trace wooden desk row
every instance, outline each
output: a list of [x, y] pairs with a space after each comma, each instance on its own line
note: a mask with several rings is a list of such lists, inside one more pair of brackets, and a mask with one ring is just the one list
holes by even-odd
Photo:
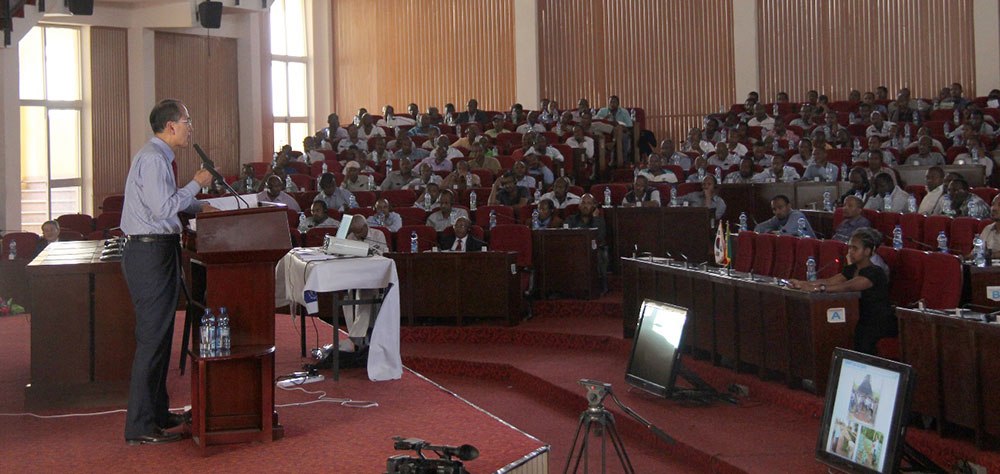
[[[983, 322], [933, 312], [898, 308], [896, 312], [898, 319], [902, 362], [911, 365], [916, 373], [916, 383], [912, 405], [914, 411], [974, 430], [977, 446], [985, 447], [1000, 436], [1000, 367], [1000, 324]], [[939, 430], [943, 427], [938, 423]]]
[[[626, 338], [633, 337], [641, 302], [646, 298], [689, 308], [689, 317], [685, 331], [685, 345], [696, 355], [710, 358], [716, 364], [731, 364], [738, 370], [755, 370], [762, 376], [782, 374], [789, 386], [800, 386], [802, 380], [814, 381], [816, 393], [824, 393], [832, 351], [836, 347], [852, 347], [854, 328], [857, 322], [859, 293], [811, 293], [779, 287], [770, 282], [751, 281], [747, 278], [706, 271], [675, 266], [662, 261], [625, 258], [623, 262], [623, 331]], [[828, 315], [836, 313], [844, 318], [836, 322], [828, 322]]]

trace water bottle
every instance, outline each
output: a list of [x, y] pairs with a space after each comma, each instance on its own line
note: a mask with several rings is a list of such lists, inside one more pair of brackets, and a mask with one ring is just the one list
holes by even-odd
[[476, 191], [473, 189], [470, 193], [469, 197], [470, 199], [470, 206], [469, 206], [471, 211], [475, 211], [477, 208], [477, 198]]
[[497, 219], [496, 210], [490, 210], [489, 221], [489, 227], [491, 230], [496, 227], [497, 223]]
[[246, 192], [250, 192], [253, 188], [253, 177], [249, 175], [246, 179]]
[[470, 189], [473, 185], [472, 174], [470, 173], [465, 175], [465, 179], [466, 187]]
[[290, 190], [293, 189], [294, 184], [290, 176], [286, 176], [285, 183], [285, 188]]
[[357, 202], [355, 197], [353, 194], [349, 194], [348, 202], [349, 208], [356, 208], [357, 206]]
[[772, 109], [772, 115], [774, 116], [778, 116], [779, 112], [779, 107], [778, 103], [774, 103]]
[[918, 207], [916, 198], [913, 194], [909, 194], [907, 201], [907, 212], [912, 213], [917, 212]]
[[607, 207], [611, 207], [612, 205], [612, 194], [610, 188], [606, 187], [605, 186], [604, 193], [604, 206]]
[[945, 194], [941, 196], [942, 208], [944, 215], [949, 216], [953, 216], [953, 210], [951, 206], [951, 200], [949, 194]]
[[850, 112], [849, 115], [849, 123], [856, 123], [856, 115], [854, 112]]
[[222, 355], [228, 355], [231, 348], [231, 342], [230, 319], [226, 307], [221, 307], [218, 319], [218, 349]]
[[853, 149], [857, 151], [858, 149], [859, 151], [861, 146], [859, 138], [855, 137], [853, 141]]
[[325, 162], [323, 162], [322, 167], [322, 173], [325, 174], [328, 172], [328, 164]]
[[534, 209], [532, 213], [532, 228], [535, 229], [539, 229], [540, 227], [539, 213], [538, 209]]
[[[920, 116], [919, 112], [915, 110], [915, 111], [912, 112], [912, 121], [915, 125], [919, 122]], [[907, 133], [907, 136], [909, 136], [909, 133]], [[907, 131], [909, 130], [908, 128]]]
[[943, 130], [945, 135], [949, 135], [951, 131], [950, 122], [945, 121]]
[[943, 253], [948, 253], [948, 239], [944, 231], [941, 231], [938, 236], [937, 239], [938, 246], [938, 250]]
[[15, 241], [11, 240], [9, 244], [9, 257], [8, 255], [9, 260], [15, 260], [17, 257], [17, 246]]
[[[911, 128], [908, 126], [904, 126], [904, 138], [906, 139], [907, 143], [911, 137]], [[916, 114], [916, 112], [913, 113]]]
[[699, 168], [698, 171], [698, 179], [699, 181], [703, 181], [706, 175], [706, 169], [704, 168]]
[[721, 168], [717, 167], [716, 166], [715, 172], [714, 174], [717, 182], [720, 183], [722, 182], [722, 175]]
[[676, 187], [671, 187], [670, 192], [670, 206], [672, 207], [677, 205], [677, 200], [678, 198], [677, 191]]
[[817, 279], [816, 266], [816, 260], [811, 256], [807, 259], [806, 266], [806, 277], [808, 281], [814, 281]]
[[374, 191], [375, 189], [374, 178], [372, 175], [368, 175], [368, 187], [369, 191]]
[[299, 215], [298, 226], [301, 230], [305, 224], [307, 219], [305, 213], [303, 212], [299, 212]]
[[726, 142], [728, 137], [728, 129], [724, 127], [723, 126], [721, 133], [721, 141]]
[[410, 252], [413, 253], [417, 253], [418, 251], [418, 237], [416, 231], [412, 231], [411, 233], [410, 242]]
[[775, 138], [772, 143], [772, 149], [776, 154], [779, 150], [779, 143], [777, 138]]
[[739, 230], [742, 231], [747, 231], [748, 229], [748, 218], [745, 212], [741, 212], [740, 216], [739, 217]]
[[536, 188], [534, 192], [533, 198], [533, 202], [537, 204], [541, 199], [541, 192], [540, 190]]
[[980, 267], [986, 267], [985, 250], [985, 244], [982, 238], [977, 235], [973, 240], [974, 252], [974, 262], [975, 266]]
[[215, 318], [210, 309], [206, 308], [201, 320], [200, 331], [200, 354], [204, 357], [210, 356], [215, 352], [216, 333]]
[[893, 231], [893, 247], [896, 251], [903, 249], [903, 239], [901, 227], [900, 225], [896, 225]]
[[431, 207], [431, 198], [429, 194], [425, 188], [424, 195], [424, 200], [423, 205], [424, 209], [429, 211]]
[[832, 207], [832, 199], [831, 192], [828, 190], [823, 192], [823, 209], [828, 212], [833, 210]]
[[883, 198], [883, 212], [892, 212], [892, 206], [891, 193], [886, 193], [884, 197]]
[[979, 152], [978, 148], [972, 148], [970, 151], [972, 164], [978, 164], [979, 162]]
[[841, 166], [841, 181], [847, 182], [849, 177], [849, 171], [848, 167], [846, 163], [842, 163]]
[[800, 217], [798, 220], [798, 233], [799, 237], [809, 237], [807, 234], [807, 223], [805, 217]]
[[899, 149], [899, 137], [897, 136], [893, 136], [891, 140], [891, 146], [894, 148]]
[[390, 158], [386, 160], [386, 174], [391, 173], [393, 169], [393, 160]]
[[956, 108], [953, 113], [953, 119], [954, 123], [956, 126], [960, 125], [960, 113], [958, 109]]

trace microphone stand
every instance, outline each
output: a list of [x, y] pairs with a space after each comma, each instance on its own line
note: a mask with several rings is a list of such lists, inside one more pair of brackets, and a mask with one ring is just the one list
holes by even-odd
[[218, 183], [223, 185], [228, 191], [232, 193], [237, 200], [237, 207], [239, 210], [239, 203], [242, 202], [248, 209], [251, 207], [248, 202], [241, 197], [237, 191], [228, 184], [223, 176], [215, 169], [213, 160], [212, 161], [198, 144], [194, 144], [193, 146], [195, 150], [199, 155], [205, 168], [209, 171]]

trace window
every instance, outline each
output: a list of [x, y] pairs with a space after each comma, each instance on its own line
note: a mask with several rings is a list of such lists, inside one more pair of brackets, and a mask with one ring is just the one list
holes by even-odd
[[79, 29], [70, 27], [36, 26], [19, 42], [19, 82], [21, 133], [22, 229], [39, 232], [42, 223], [61, 215], [82, 212], [82, 174], [83, 170], [82, 123], [82, 109], [81, 34]]
[[272, 110], [274, 118], [274, 145], [276, 150], [287, 144], [299, 150], [304, 138], [309, 135], [307, 61], [306, 20], [304, 0], [275, 0], [270, 9], [270, 27], [272, 62], [271, 67], [272, 101]]

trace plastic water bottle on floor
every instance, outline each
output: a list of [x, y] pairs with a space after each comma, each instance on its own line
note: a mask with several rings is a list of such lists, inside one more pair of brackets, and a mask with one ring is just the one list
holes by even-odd
[[893, 247], [896, 251], [903, 249], [903, 239], [901, 227], [900, 225], [896, 225], [893, 231]]
[[944, 231], [941, 231], [938, 236], [937, 239], [938, 246], [938, 250], [943, 253], [948, 253], [948, 239]]
[[811, 256], [807, 259], [806, 266], [806, 277], [808, 281], [814, 281], [817, 279], [816, 268], [816, 260]]
[[206, 308], [200, 323], [200, 357], [209, 357], [213, 355], [215, 348], [214, 349], [215, 339], [215, 318], [210, 309]]
[[217, 331], [218, 335], [218, 349], [221, 355], [229, 355], [231, 348], [231, 342], [230, 319], [226, 307], [221, 307], [218, 319], [218, 327]]
[[411, 233], [410, 240], [410, 252], [413, 253], [418, 253], [418, 237], [416, 231], [412, 231]]
[[748, 218], [745, 212], [741, 212], [740, 216], [739, 217], [739, 230], [742, 231], [747, 231], [748, 229]]
[[491, 230], [496, 227], [497, 223], [497, 218], [496, 211], [494, 210], [490, 210], [489, 221], [489, 227]]
[[15, 241], [11, 240], [8, 247], [9, 249], [9, 257], [8, 255], [9, 260], [15, 260], [17, 257], [17, 246]]
[[606, 187], [605, 186], [604, 195], [604, 206], [607, 207], [611, 207], [612, 203], [612, 197], [611, 199], [612, 194], [610, 188]]
[[475, 190], [471, 190], [469, 197], [470, 201], [470, 205], [469, 207], [471, 211], [476, 211], [477, 207], [477, 195]]
[[916, 198], [913, 194], [909, 194], [907, 201], [907, 212], [913, 213], [917, 212], [918, 207]]
[[982, 238], [977, 235], [973, 240], [974, 254], [974, 262], [975, 266], [980, 267], [986, 267], [985, 248], [985, 244]]

